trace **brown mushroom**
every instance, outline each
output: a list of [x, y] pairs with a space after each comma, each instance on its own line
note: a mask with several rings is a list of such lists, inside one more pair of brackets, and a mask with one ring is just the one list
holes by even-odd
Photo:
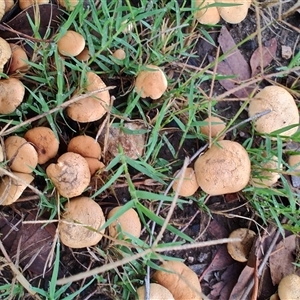
[[221, 119], [218, 117], [213, 116], [206, 118], [203, 122], [208, 123], [205, 125], [200, 127], [200, 132], [205, 135], [213, 138], [218, 137], [218, 140], [222, 140], [226, 137], [225, 136], [224, 134], [220, 136], [220, 133], [224, 132], [224, 131], [226, 127], [226, 123]]
[[32, 181], [33, 181], [34, 177], [30, 174], [14, 172], [11, 173], [17, 178], [13, 178], [9, 176], [6, 176], [2, 177], [2, 180], [0, 184], [0, 204], [3, 205], [9, 205], [13, 203], [18, 200], [23, 192]]
[[251, 0], [218, 0], [215, 2], [220, 3], [236, 4], [238, 5], [230, 6], [218, 6], [218, 10], [221, 17], [228, 23], [232, 24], [236, 24], [242, 22], [247, 16], [248, 10], [251, 4]]
[[118, 59], [119, 60], [124, 60], [126, 58], [126, 54], [124, 50], [122, 49], [118, 49], [114, 51], [112, 55], [114, 57]]
[[285, 300], [300, 299], [300, 278], [298, 275], [294, 274], [290, 274], [282, 278], [278, 286], [278, 293], [280, 300]]
[[182, 262], [178, 261], [165, 261], [160, 267], [165, 270], [157, 270], [153, 275], [153, 279], [163, 286], [168, 289], [176, 300], [188, 300], [186, 299], [201, 300], [202, 298], [201, 293], [201, 287], [199, 282], [198, 277], [194, 271], [193, 271]]
[[195, 18], [199, 23], [209, 25], [214, 25], [220, 22], [220, 15], [218, 10], [216, 6], [206, 7], [208, 6], [215, 3], [215, 0], [196, 0], [195, 3], [195, 7], [199, 8], [198, 9], [195, 14]]
[[[6, 63], [7, 63], [11, 56], [11, 49], [8, 42], [4, 39], [0, 37], [0, 72], [3, 72], [4, 67]], [[0, 1], [2, 4], [3, 6], [3, 1]]]
[[79, 2], [81, 0], [58, 0], [59, 4], [65, 8], [69, 11], [73, 11]]
[[81, 53], [76, 56], [76, 58], [80, 61], [88, 61], [90, 58], [90, 54], [89, 49], [85, 47]]
[[242, 242], [231, 242], [227, 244], [227, 248], [228, 252], [233, 259], [240, 262], [246, 262], [248, 259], [249, 254], [256, 235], [257, 234], [253, 231], [246, 228], [240, 228], [235, 230], [230, 234], [229, 238], [240, 238]]
[[39, 164], [43, 164], [45, 163], [52, 158], [53, 158], [57, 155], [59, 147], [59, 142], [55, 134], [50, 128], [41, 126], [39, 126], [31, 129], [26, 132], [24, 136], [25, 139], [34, 145], [38, 154], [38, 162]]
[[10, 43], [9, 45], [10, 45], [12, 53], [8, 73], [11, 74], [17, 71], [23, 72], [27, 71], [28, 67], [28, 57], [24, 49], [20, 46], [19, 45]]
[[67, 246], [73, 248], [80, 248], [89, 247], [97, 244], [103, 237], [104, 229], [100, 230], [100, 228], [105, 224], [105, 218], [102, 210], [98, 203], [90, 198], [86, 197], [76, 197], [66, 203], [65, 207], [65, 211], [62, 215], [59, 225], [59, 232], [60, 238], [62, 243]]
[[49, 0], [19, 0], [19, 7], [23, 10], [27, 9], [29, 6], [36, 5], [46, 4], [49, 3]]
[[[112, 237], [117, 238], [118, 236], [118, 226], [124, 235], [129, 234], [135, 237], [139, 238], [139, 237], [141, 233], [141, 224], [140, 219], [136, 211], [132, 208], [130, 208], [109, 225], [109, 235]], [[123, 206], [117, 206], [110, 211], [108, 215], [108, 220], [114, 217]]]
[[244, 188], [248, 183], [250, 178], [251, 166], [250, 160], [247, 152], [243, 147], [243, 146], [236, 142], [227, 140], [221, 140], [217, 144], [213, 144], [204, 154], [199, 156], [195, 163], [194, 168], [196, 175], [197, 181], [202, 190], [211, 195], [219, 195], [238, 192]]
[[[180, 190], [179, 189], [178, 195], [181, 196], [186, 197], [191, 196], [196, 192], [199, 187], [196, 177], [194, 169], [190, 167], [189, 167], [185, 169], [185, 172], [183, 176], [183, 179]], [[178, 178], [177, 176], [178, 172], [176, 172], [174, 182], [172, 186], [173, 190], [176, 192], [178, 189], [179, 180], [180, 176]]]
[[68, 152], [72, 152], [77, 153], [86, 158], [87, 157], [93, 158], [100, 159], [101, 155], [101, 149], [100, 145], [95, 139], [90, 136], [85, 135], [81, 135], [75, 137], [71, 139], [68, 145], [67, 150]]
[[[174, 298], [170, 291], [166, 288], [159, 284], [155, 283], [150, 283], [149, 290], [149, 300], [174, 300]], [[138, 296], [137, 300], [142, 300], [146, 299], [146, 290], [145, 286], [142, 286], [136, 289], [136, 291]]]
[[70, 152], [66, 152], [57, 159], [57, 164], [51, 164], [47, 167], [46, 172], [47, 175], [51, 180], [61, 196], [68, 198], [75, 197], [81, 195], [85, 189], [86, 189], [90, 182], [91, 177], [87, 161], [80, 155], [76, 153]]
[[288, 163], [292, 170], [290, 171], [294, 174], [292, 175], [298, 175], [300, 172], [300, 154], [292, 154], [294, 155], [290, 155], [288, 159]]
[[145, 69], [139, 72], [136, 78], [135, 85], [136, 92], [141, 95], [142, 98], [150, 97], [151, 99], [155, 100], [160, 98], [166, 90], [167, 88], [167, 79], [164, 73], [158, 66], [152, 65], [151, 64], [146, 66], [145, 65]]
[[4, 141], [6, 157], [9, 161], [9, 165], [11, 169], [16, 172], [27, 173], [32, 173], [36, 167], [38, 162], [38, 156], [37, 152], [33, 146], [23, 138], [19, 136], [10, 136]]
[[97, 172], [104, 169], [105, 167], [104, 163], [102, 162], [98, 159], [89, 157], [85, 157], [86, 162], [87, 161], [89, 168], [91, 176], [94, 176], [96, 172]]
[[71, 30], [69, 30], [58, 40], [57, 44], [58, 50], [60, 54], [66, 56], [70, 57], [79, 55], [84, 49], [85, 47], [85, 41], [83, 36], [75, 31]]
[[[109, 108], [110, 102], [110, 95], [108, 91], [102, 91], [92, 96], [88, 96], [70, 105], [67, 109], [67, 113], [70, 118], [75, 121], [84, 123], [96, 121], [100, 119], [105, 115]], [[86, 75], [87, 79], [86, 86], [85, 90], [87, 93], [99, 90], [106, 87], [105, 83], [102, 80], [98, 75], [92, 72], [87, 72]], [[78, 96], [78, 94], [75, 94], [74, 97]]]

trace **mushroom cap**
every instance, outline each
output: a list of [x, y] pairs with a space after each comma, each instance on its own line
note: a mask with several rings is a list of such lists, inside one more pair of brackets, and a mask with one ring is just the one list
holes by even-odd
[[9, 205], [17, 201], [23, 192], [32, 181], [33, 181], [34, 177], [30, 174], [24, 173], [12, 172], [12, 174], [16, 176], [22, 180], [22, 181], [17, 180], [9, 176], [3, 176], [0, 185], [0, 204], [3, 205]]
[[249, 254], [256, 235], [257, 234], [253, 231], [246, 228], [240, 228], [231, 232], [231, 233], [228, 238], [240, 238], [243, 240], [240, 242], [235, 242], [229, 243], [227, 244], [227, 248], [228, 252], [233, 259], [240, 262], [246, 262], [248, 259]]
[[[4, 66], [7, 63], [11, 56], [11, 49], [8, 42], [4, 39], [0, 37], [0, 72], [3, 72]], [[4, 2], [2, 1], [0, 1], [0, 2]], [[0, 4], [3, 5], [3, 4], [4, 3]], [[1, 10], [1, 6], [0, 8]]]
[[[213, 138], [217, 137], [220, 133], [224, 131], [226, 127], [226, 123], [221, 119], [218, 117], [212, 116], [207, 118], [202, 122], [207, 122], [207, 125], [201, 126], [200, 128], [200, 132], [205, 135], [207, 136], [211, 136]], [[223, 135], [219, 137], [218, 140], [223, 140], [225, 137], [225, 135]]]
[[[195, 173], [193, 168], [189, 167], [185, 169], [185, 174], [184, 172], [181, 188], [178, 194], [181, 196], [186, 197], [191, 196], [196, 192], [199, 187], [198, 182], [197, 182]], [[172, 186], [173, 190], [176, 192], [178, 188], [179, 178], [175, 178], [174, 182]], [[179, 172], [176, 172], [174, 177], [176, 177], [178, 173]]]
[[59, 142], [55, 135], [55, 134], [51, 129], [47, 127], [39, 126], [40, 127], [35, 127], [29, 130], [25, 133], [24, 137], [26, 140], [34, 145], [38, 155], [38, 162], [39, 164], [43, 164], [45, 163], [52, 158], [53, 158], [57, 155], [59, 147]]
[[57, 164], [51, 164], [47, 167], [46, 172], [47, 175], [51, 180], [61, 196], [68, 198], [75, 197], [81, 195], [84, 190], [89, 185], [91, 177], [88, 164], [86, 160], [80, 155], [76, 153], [70, 152], [66, 152], [57, 159]]
[[196, 175], [197, 181], [202, 190], [211, 195], [219, 195], [238, 192], [244, 188], [249, 182], [251, 170], [251, 163], [247, 152], [243, 147], [243, 146], [236, 142], [227, 140], [218, 141], [218, 144], [213, 144], [204, 154], [199, 156], [195, 163], [194, 168]]
[[199, 7], [199, 5], [202, 9], [197, 10], [195, 14], [195, 18], [199, 23], [207, 25], [214, 25], [220, 22], [220, 15], [218, 10], [217, 7], [212, 6], [214, 7], [203, 8], [206, 6], [215, 3], [215, 1], [213, 0], [196, 0], [195, 3], [195, 7]]
[[86, 46], [81, 53], [76, 56], [76, 58], [80, 61], [88, 61], [90, 58], [90, 53], [88, 48]]
[[[15, 3], [14, 4], [14, 0], [4, 0], [5, 8], [5, 12], [7, 12], [13, 7]], [[4, 4], [0, 4], [0, 12], [2, 8], [1, 9], [1, 5], [2, 5]], [[2, 18], [1, 16], [0, 19]]]
[[[271, 112], [259, 118], [254, 121], [254, 127], [256, 131], [263, 134], [264, 133], [268, 134], [272, 132], [283, 128], [290, 125], [299, 124], [299, 115], [297, 106], [291, 94], [282, 87], [274, 86], [268, 86], [263, 89], [253, 98], [250, 101], [248, 113], [250, 117], [269, 109], [271, 110]], [[281, 135], [290, 136], [295, 133], [298, 129], [298, 127], [294, 127], [281, 133]]]
[[35, 4], [42, 5], [40, 4], [45, 4], [49, 3], [49, 0], [19, 0], [19, 7], [23, 10]]
[[76, 197], [66, 203], [65, 207], [65, 211], [62, 215], [61, 220], [59, 224], [59, 231], [61, 242], [65, 245], [71, 248], [80, 248], [89, 247], [97, 244], [101, 240], [103, 236], [104, 230], [99, 231], [99, 230], [105, 222], [105, 218], [102, 210], [98, 203], [90, 198], [86, 197]]
[[6, 79], [1, 79], [0, 82], [0, 114], [9, 114], [15, 111], [18, 106], [20, 105], [23, 100], [25, 94], [25, 90], [24, 86], [20, 80], [15, 78], [10, 78]]
[[65, 8], [69, 11], [73, 11], [78, 3], [79, 3], [80, 0], [58, 0], [59, 4]]
[[[109, 225], [109, 228], [108, 228], [110, 236], [116, 238], [118, 234], [118, 227], [119, 225], [121, 229], [124, 234], [128, 233], [133, 236], [139, 238], [139, 237], [141, 233], [141, 224], [140, 219], [136, 211], [132, 208], [130, 208], [124, 213]], [[110, 219], [124, 206], [117, 206], [110, 211], [107, 218]]]
[[248, 11], [249, 8], [251, 4], [251, 0], [217, 0], [218, 3], [241, 4], [240, 5], [234, 6], [220, 6], [217, 8], [221, 17], [227, 22], [231, 24], [236, 24], [241, 22], [246, 18]]
[[22, 71], [26, 71], [28, 69], [28, 65], [27, 60], [28, 62], [28, 57], [24, 49], [20, 46], [16, 44], [9, 43], [12, 52], [11, 59], [9, 67], [9, 74], [11, 74], [18, 70]]
[[5, 13], [6, 9], [6, 2], [4, 1], [0, 1], [0, 21]]
[[72, 138], [69, 143], [67, 149], [68, 152], [72, 152], [77, 153], [86, 158], [87, 157], [93, 158], [100, 159], [101, 155], [101, 149], [100, 145], [95, 139], [90, 136], [85, 135], [81, 135]]
[[194, 271], [193, 271], [182, 262], [178, 261], [165, 261], [160, 267], [169, 271], [157, 270], [153, 275], [153, 279], [163, 286], [168, 289], [176, 300], [188, 300], [186, 299], [200, 300], [202, 299], [201, 294], [201, 287], [199, 282], [198, 277]]
[[295, 274], [291, 274], [284, 277], [283, 277], [278, 286], [278, 293], [280, 300], [300, 299], [300, 277]]
[[[98, 93], [92, 96], [88, 96], [70, 105], [67, 109], [67, 113], [70, 118], [75, 121], [84, 123], [96, 121], [102, 118], [106, 113], [109, 107], [110, 103], [110, 95], [107, 90]], [[87, 72], [86, 75], [87, 79], [86, 92], [90, 92], [98, 90], [106, 87], [105, 83], [102, 80], [98, 75], [92, 72]], [[73, 95], [76, 97], [77, 95]]]
[[[158, 300], [156, 299], [163, 300], [174, 300], [174, 298], [170, 291], [166, 288], [159, 284], [155, 283], [150, 283], [150, 291], [149, 300]], [[145, 296], [146, 290], [145, 286], [140, 286], [136, 291], [138, 296], [137, 300], [143, 300], [147, 298]]]
[[[269, 187], [276, 183], [280, 177], [280, 173], [276, 170], [281, 169], [282, 169], [282, 165], [278, 166], [278, 157], [272, 155], [271, 159], [266, 162], [265, 162], [260, 165], [259, 170], [263, 169], [261, 170], [263, 171], [259, 172], [259, 177], [252, 177], [251, 180], [251, 184], [256, 187]], [[254, 172], [259, 169], [255, 166], [253, 168]]]
[[85, 41], [83, 36], [75, 31], [71, 30], [69, 30], [58, 40], [57, 44], [58, 50], [60, 54], [66, 56], [70, 57], [79, 55], [84, 49], [85, 47]]
[[19, 136], [11, 136], [5, 139], [5, 143], [4, 141], [6, 157], [9, 161], [11, 170], [18, 172], [25, 173], [32, 173], [33, 169], [35, 169], [37, 165], [38, 161], [38, 155], [35, 149], [26, 139]]
[[136, 78], [135, 85], [136, 92], [141, 95], [142, 99], [143, 98], [149, 97], [154, 100], [159, 99], [166, 90], [167, 88], [167, 80], [165, 75], [163, 71], [157, 66], [150, 64], [146, 66], [146, 69], [139, 72]]
[[105, 166], [103, 162], [102, 162], [98, 159], [97, 158], [85, 157], [86, 160], [88, 164], [91, 176], [94, 176], [96, 172], [100, 170], [105, 168]]
[[124, 50], [122, 49], [118, 49], [114, 51], [112, 55], [114, 57], [120, 60], [124, 60], [126, 58], [126, 54]]
[[294, 171], [299, 172], [300, 172], [300, 154], [292, 154], [294, 155], [290, 155], [288, 159], [288, 163], [290, 167], [295, 167]]

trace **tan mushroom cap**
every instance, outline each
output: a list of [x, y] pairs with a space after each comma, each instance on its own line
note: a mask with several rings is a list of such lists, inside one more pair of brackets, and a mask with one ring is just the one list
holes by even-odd
[[201, 294], [201, 287], [199, 282], [198, 277], [194, 271], [193, 271], [182, 262], [178, 261], [165, 261], [160, 267], [169, 271], [169, 272], [158, 270], [153, 274], [153, 279], [163, 286], [168, 289], [176, 300], [188, 300], [186, 299], [200, 300], [202, 299]]
[[76, 153], [70, 152], [66, 152], [57, 159], [57, 164], [51, 164], [47, 167], [46, 172], [47, 175], [51, 180], [61, 196], [68, 198], [76, 197], [82, 194], [89, 184], [91, 177], [87, 161], [80, 155]]
[[292, 167], [294, 172], [299, 173], [300, 171], [300, 154], [292, 154], [294, 155], [290, 155], [288, 159], [288, 163], [290, 167]]
[[[199, 187], [196, 177], [194, 169], [190, 167], [189, 167], [185, 169], [185, 172], [183, 176], [183, 179], [180, 191], [179, 192], [179, 196], [187, 197], [190, 196], [194, 195], [194, 194], [197, 190]], [[175, 192], [178, 190], [179, 178], [175, 178], [173, 185], [172, 186], [172, 187]], [[176, 172], [174, 177], [176, 177], [178, 173], [179, 172]]]
[[216, 2], [213, 0], [196, 0], [195, 3], [195, 7], [199, 7], [202, 9], [197, 10], [195, 14], [195, 18], [199, 23], [207, 25], [214, 25], [220, 22], [220, 15], [218, 10], [217, 7], [210, 7], [206, 8], [204, 7], [214, 3]]
[[70, 11], [73, 11], [78, 3], [79, 3], [80, 0], [58, 0], [59, 4], [65, 8]]
[[229, 238], [239, 238], [243, 240], [240, 242], [235, 242], [229, 243], [227, 244], [227, 248], [228, 252], [233, 259], [240, 262], [246, 262], [248, 259], [249, 254], [255, 238], [256, 234], [255, 232], [246, 228], [241, 228], [234, 230], [229, 236]]
[[[138, 238], [140, 236], [141, 232], [141, 224], [140, 219], [136, 211], [132, 208], [130, 208], [113, 222], [109, 226], [108, 231], [109, 229], [109, 235], [112, 237], [116, 238], [118, 234], [118, 226], [120, 226], [120, 228], [125, 235], [127, 233], [133, 236]], [[124, 206], [117, 206], [110, 211], [107, 218], [110, 219]]]
[[[8, 12], [14, 5], [14, 0], [4, 0], [5, 6], [5, 12]], [[1, 6], [0, 9], [1, 11]]]
[[103, 162], [96, 158], [86, 157], [85, 158], [88, 164], [91, 176], [94, 176], [96, 172], [97, 172], [105, 168], [105, 166]]
[[30, 6], [38, 4], [37, 5], [45, 4], [49, 3], [49, 0], [19, 0], [19, 5], [22, 10], [26, 9], [27, 8]]
[[90, 198], [86, 197], [78, 197], [72, 199], [66, 203], [65, 207], [65, 211], [62, 216], [59, 225], [59, 231], [61, 242], [65, 245], [72, 248], [80, 248], [89, 247], [97, 244], [101, 240], [103, 236], [104, 230], [99, 231], [99, 230], [105, 222], [105, 218], [102, 210], [100, 206], [95, 201]]
[[241, 5], [233, 6], [219, 6], [218, 9], [220, 16], [227, 22], [231, 24], [236, 24], [241, 22], [246, 18], [248, 11], [249, 8], [251, 4], [251, 0], [217, 0], [218, 3], [239, 4]]
[[279, 284], [278, 289], [278, 293], [280, 300], [285, 300], [300, 299], [300, 277], [295, 274], [291, 274], [282, 278], [282, 279]]
[[59, 142], [55, 134], [51, 129], [47, 127], [39, 126], [40, 127], [35, 127], [29, 130], [25, 133], [24, 137], [26, 140], [34, 145], [36, 150], [38, 154], [38, 162], [39, 164], [43, 164], [45, 163], [52, 158], [53, 158], [57, 155], [59, 147]]
[[227, 140], [218, 141], [218, 144], [213, 144], [204, 154], [199, 156], [195, 163], [194, 168], [196, 175], [197, 181], [202, 190], [211, 195], [220, 195], [237, 192], [243, 189], [248, 183], [250, 178], [251, 166], [250, 160], [247, 152], [243, 147], [243, 146], [236, 142]]
[[25, 90], [24, 86], [21, 81], [15, 78], [9, 78], [7, 79], [1, 79], [0, 82], [0, 114], [9, 114], [15, 111], [18, 106], [22, 103], [25, 94]]
[[124, 50], [122, 49], [118, 49], [114, 51], [112, 55], [114, 57], [120, 60], [124, 60], [126, 58], [126, 54]]
[[[264, 133], [268, 134], [285, 127], [299, 123], [299, 115], [297, 106], [291, 94], [283, 88], [276, 86], [267, 86], [258, 93], [255, 97], [250, 100], [249, 108], [248, 113], [250, 118], [257, 114], [270, 109], [271, 112], [255, 120], [254, 123], [255, 130], [260, 133], [264, 134]], [[290, 136], [298, 130], [297, 126], [283, 132], [281, 135]]]
[[90, 54], [89, 49], [85, 47], [81, 53], [76, 56], [77, 59], [81, 61], [88, 61], [90, 58]]
[[0, 1], [0, 20], [1, 20], [6, 11], [6, 2], [4, 1]]
[[81, 135], [75, 137], [71, 139], [68, 145], [67, 150], [68, 152], [72, 152], [77, 153], [86, 158], [87, 157], [93, 158], [100, 159], [101, 155], [101, 149], [100, 145], [95, 139], [90, 136], [85, 135]]
[[[0, 37], [0, 72], [3, 72], [4, 66], [7, 63], [11, 56], [11, 49], [8, 42], [4, 39]], [[2, 2], [1, 0], [0, 2]], [[3, 6], [3, 3], [2, 4]]]
[[[259, 173], [256, 178], [252, 177], [251, 180], [251, 184], [255, 187], [270, 187], [276, 183], [280, 177], [280, 170], [282, 170], [282, 164], [278, 165], [278, 157], [274, 156], [267, 162], [261, 164], [260, 169], [256, 166], [252, 167], [254, 172], [259, 172]], [[259, 170], [263, 170], [260, 173]]]
[[[208, 124], [200, 127], [200, 132], [205, 135], [207, 136], [211, 136], [213, 138], [217, 137], [220, 133], [224, 131], [226, 127], [226, 123], [221, 119], [218, 117], [212, 116], [207, 118], [203, 121], [207, 123]], [[225, 137], [225, 135], [223, 135], [219, 137], [218, 140], [223, 140]]]
[[[149, 300], [174, 300], [174, 298], [170, 291], [166, 288], [159, 284], [155, 283], [150, 283]], [[140, 286], [136, 291], [138, 296], [137, 300], [142, 300], [146, 299], [146, 290], [145, 286]]]
[[71, 30], [69, 30], [58, 40], [57, 44], [58, 50], [61, 55], [68, 56], [68, 57], [80, 55], [79, 54], [84, 50], [85, 46], [85, 41], [83, 36], [75, 31]]
[[155, 100], [160, 98], [166, 90], [167, 88], [168, 82], [167, 84], [167, 79], [163, 71], [157, 66], [151, 64], [146, 66], [146, 69], [139, 72], [136, 78], [135, 85], [136, 92], [141, 95], [142, 98], [150, 97], [151, 99]]
[[0, 184], [0, 205], [9, 205], [13, 203], [18, 200], [23, 192], [32, 181], [33, 181], [34, 177], [30, 174], [14, 172], [12, 172], [13, 175], [21, 179], [17, 180], [9, 176], [6, 176], [2, 177], [2, 180]]
[[27, 173], [32, 173], [36, 167], [38, 162], [38, 156], [37, 152], [34, 147], [30, 143], [26, 141], [26, 139], [19, 136], [10, 136], [4, 141], [6, 157], [9, 161], [10, 169], [16, 172]]
[[[70, 105], [67, 109], [67, 113], [70, 118], [75, 121], [84, 123], [96, 121], [100, 119], [105, 115], [109, 108], [110, 102], [110, 95], [107, 90], [98, 93], [92, 96], [88, 96]], [[87, 79], [86, 92], [89, 93], [106, 87], [105, 83], [102, 80], [98, 75], [92, 72], [86, 72]], [[79, 96], [75, 94], [74, 97]]]
[[20, 46], [19, 45], [10, 43], [11, 51], [12, 51], [11, 60], [9, 67], [9, 74], [11, 74], [17, 71], [25, 72], [28, 68], [28, 65], [27, 60], [28, 62], [28, 57], [24, 49]]

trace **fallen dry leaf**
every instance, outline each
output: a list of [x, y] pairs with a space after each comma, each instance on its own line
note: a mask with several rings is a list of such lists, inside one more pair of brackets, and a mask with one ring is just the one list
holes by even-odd
[[[252, 76], [255, 76], [261, 72], [261, 67], [265, 68], [266, 67], [270, 64], [276, 55], [277, 46], [277, 42], [275, 38], [273, 38], [266, 42], [265, 46], [262, 46], [262, 48], [260, 52], [260, 48], [257, 48], [252, 55], [250, 60], [250, 64], [252, 72]], [[261, 59], [262, 61], [262, 67], [261, 64]], [[261, 56], [262, 53], [262, 58]]]

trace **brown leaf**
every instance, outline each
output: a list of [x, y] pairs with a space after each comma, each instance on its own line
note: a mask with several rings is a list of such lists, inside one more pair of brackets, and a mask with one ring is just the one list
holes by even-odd
[[277, 45], [277, 39], [273, 38], [268, 41], [267, 41], [265, 46], [262, 46], [262, 57], [260, 57], [260, 48], [257, 48], [252, 55], [250, 60], [250, 64], [252, 72], [252, 76], [255, 76], [261, 72], [261, 58], [262, 60], [262, 67], [264, 68], [268, 66], [272, 61], [276, 55]]

